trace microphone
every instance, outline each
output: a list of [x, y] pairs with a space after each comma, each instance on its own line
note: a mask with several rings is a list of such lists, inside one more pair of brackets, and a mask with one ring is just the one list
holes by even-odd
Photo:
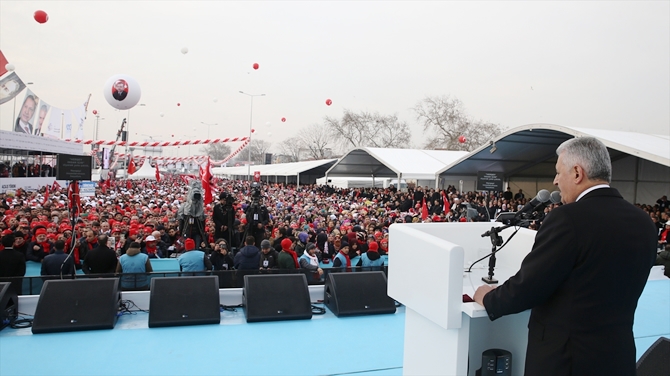
[[[523, 208], [516, 212], [515, 218], [522, 218], [525, 214], [534, 212], [538, 206], [550, 200], [551, 199], [551, 195], [549, 191], [545, 189], [541, 189], [538, 193], [536, 197], [526, 204]], [[559, 195], [560, 198], [560, 192]]]
[[[551, 192], [549, 200], [540, 204], [533, 209], [532, 214], [538, 213], [542, 213], [546, 207], [552, 204], [556, 204], [561, 202], [561, 196], [559, 191], [555, 191]], [[530, 217], [533, 219], [537, 219], [534, 214]]]

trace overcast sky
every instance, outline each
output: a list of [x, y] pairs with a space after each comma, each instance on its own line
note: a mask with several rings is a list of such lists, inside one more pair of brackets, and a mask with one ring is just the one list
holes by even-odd
[[[341, 116], [344, 109], [395, 114], [412, 125], [414, 147], [422, 145], [425, 138], [410, 109], [425, 96], [446, 95], [460, 98], [470, 116], [511, 128], [535, 122], [670, 135], [670, 1], [528, 2], [351, 1], [345, 2], [303, 1], [290, 2], [214, 1], [0, 1], [0, 49], [35, 93], [52, 106], [67, 109], [78, 107], [91, 94], [85, 137], [93, 138], [94, 108], [101, 115], [99, 139], [112, 139], [127, 111], [115, 111], [102, 96], [103, 86], [110, 76], [121, 73], [134, 77], [141, 85], [143, 106], [130, 110], [130, 141], [148, 139], [167, 140], [205, 138], [209, 129], [200, 122], [219, 124], [211, 127], [211, 137], [246, 136], [249, 131], [250, 98], [238, 92], [267, 95], [254, 99], [253, 124], [258, 136], [276, 145], [309, 124], [322, 124], [323, 116]], [[11, 130], [12, 101], [0, 106], [0, 129]], [[35, 23], [33, 13], [40, 8], [49, 14], [48, 23]], [[165, 153], [187, 155], [186, 147]], [[17, 97], [17, 112], [23, 97]]]

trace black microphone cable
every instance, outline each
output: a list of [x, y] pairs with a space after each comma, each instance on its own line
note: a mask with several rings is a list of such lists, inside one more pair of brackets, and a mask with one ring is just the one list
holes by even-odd
[[[520, 229], [520, 227], [515, 227], [515, 231], [511, 234], [507, 241], [502, 245], [495, 252], [497, 253], [507, 245]], [[493, 255], [493, 252], [490, 253], [472, 263], [466, 272], [470, 273], [473, 266], [477, 263]]]

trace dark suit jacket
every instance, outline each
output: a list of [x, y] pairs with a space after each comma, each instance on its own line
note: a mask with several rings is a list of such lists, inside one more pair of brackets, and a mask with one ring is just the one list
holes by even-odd
[[624, 200], [615, 188], [604, 188], [591, 191], [577, 202], [559, 207], [549, 213], [537, 234], [531, 251], [524, 260], [518, 273], [484, 297], [484, 304], [491, 320], [509, 314], [516, 313], [532, 308], [530, 315], [525, 375], [635, 375], [636, 353], [632, 330], [635, 309], [655, 259], [656, 232], [649, 215]]
[[26, 261], [24, 255], [19, 251], [12, 248], [6, 248], [0, 252], [0, 282], [11, 282], [11, 287], [15, 290], [18, 295], [22, 295], [22, 286], [23, 278], [10, 278], [13, 277], [23, 277], [26, 272]]
[[[26, 133], [22, 127], [20, 125], [20, 120], [18, 117], [15, 122], [15, 126], [14, 130], [15, 132]], [[30, 123], [28, 123], [28, 124], [30, 131], [28, 134], [32, 134], [33, 132], [33, 125]]]
[[127, 92], [124, 91], [119, 93], [120, 92], [114, 91], [113, 94], [113, 98], [119, 101], [121, 101], [125, 99], [127, 95]]
[[115, 273], [117, 264], [118, 262], [115, 251], [114, 251], [107, 247], [102, 245], [97, 245], [99, 246], [89, 251], [88, 251], [83, 261], [82, 269], [85, 274]]

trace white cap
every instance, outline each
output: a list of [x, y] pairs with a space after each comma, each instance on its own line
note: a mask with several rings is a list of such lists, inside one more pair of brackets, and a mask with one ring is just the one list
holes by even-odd
[[155, 237], [151, 235], [150, 235], [146, 237], [145, 241], [156, 241]]

